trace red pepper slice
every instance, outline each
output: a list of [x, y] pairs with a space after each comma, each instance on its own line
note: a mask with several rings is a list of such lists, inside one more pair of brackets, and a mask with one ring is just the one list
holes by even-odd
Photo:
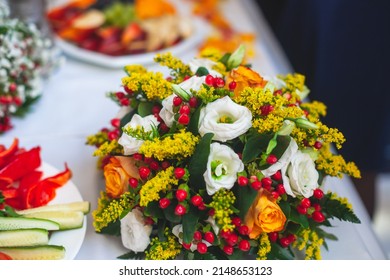
[[28, 203], [30, 207], [37, 207], [41, 206], [46, 205], [55, 197], [56, 193], [56, 189], [62, 186], [69, 181], [72, 176], [71, 170], [65, 164], [65, 170], [59, 174], [47, 178], [37, 183], [35, 187], [31, 190], [30, 197]]
[[12, 161], [0, 170], [0, 177], [8, 178], [14, 181], [18, 180], [29, 173], [33, 171], [41, 165], [40, 151], [40, 147], [35, 147], [28, 151], [23, 152], [18, 154], [14, 157], [13, 157]]
[[0, 152], [0, 169], [1, 169], [5, 166], [6, 166], [10, 158], [18, 151], [19, 147], [18, 148], [19, 142], [19, 141], [16, 137], [13, 141], [13, 142], [9, 148], [4, 150]]
[[20, 181], [18, 189], [18, 198], [20, 202], [20, 207], [23, 209], [27, 209], [32, 207], [29, 202], [32, 198], [31, 199], [31, 194], [32, 190], [36, 187], [40, 180], [42, 176], [42, 172], [40, 171], [34, 171], [23, 177]]
[[1, 190], [5, 190], [7, 189], [11, 186], [12, 186], [13, 181], [9, 178], [3, 177], [5, 178], [1, 177], [0, 178], [0, 192]]

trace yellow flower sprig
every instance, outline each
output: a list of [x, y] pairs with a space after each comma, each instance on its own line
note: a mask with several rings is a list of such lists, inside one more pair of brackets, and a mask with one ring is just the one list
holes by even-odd
[[185, 158], [189, 157], [194, 153], [196, 145], [199, 141], [199, 137], [196, 136], [191, 133], [186, 131], [182, 129], [177, 133], [172, 136], [169, 136], [162, 139], [158, 138], [153, 138], [155, 139], [145, 141], [141, 146], [139, 151], [147, 157], [154, 157], [159, 160], [162, 161], [166, 159], [174, 159], [181, 160]]
[[134, 194], [127, 192], [123, 194], [117, 199], [113, 199], [109, 198], [106, 192], [101, 192], [98, 201], [98, 206], [96, 210], [92, 212], [93, 221], [93, 225], [96, 231], [96, 232], [100, 232], [103, 228], [107, 227], [111, 223], [117, 221], [121, 216], [123, 212], [127, 210], [131, 210], [134, 206]]
[[180, 254], [182, 246], [178, 243], [176, 237], [172, 234], [168, 228], [166, 228], [164, 232], [165, 238], [166, 236], [166, 241], [162, 241], [157, 237], [152, 238], [150, 245], [150, 249], [145, 252], [146, 256], [145, 257], [146, 260], [169, 260], [173, 259], [179, 254]]
[[293, 247], [297, 248], [299, 250], [304, 250], [305, 248], [305, 260], [319, 260], [322, 258], [320, 252], [321, 254], [321, 247], [324, 243], [324, 239], [319, 237], [316, 231], [309, 229], [304, 229], [298, 234], [299, 238], [293, 243]]
[[222, 230], [232, 231], [235, 227], [232, 221], [231, 216], [234, 212], [233, 207], [236, 198], [233, 192], [229, 190], [225, 189], [220, 189], [212, 196], [212, 201], [209, 206], [215, 210], [214, 218]]
[[181, 60], [175, 57], [170, 53], [165, 53], [167, 54], [157, 54], [154, 59], [154, 61], [158, 63], [162, 66], [165, 66], [171, 69], [171, 74], [173, 77], [173, 81], [176, 85], [182, 82], [186, 76], [192, 76], [193, 74], [189, 66], [181, 61]]
[[119, 145], [117, 140], [115, 138], [114, 140], [105, 142], [98, 147], [97, 150], [95, 150], [93, 155], [96, 156], [102, 157], [108, 155], [123, 154], [123, 147], [120, 145]]
[[150, 179], [141, 187], [140, 194], [140, 206], [147, 206], [150, 202], [155, 201], [160, 199], [160, 192], [166, 192], [170, 190], [174, 186], [178, 185], [179, 180], [175, 178], [174, 173], [174, 167], [170, 166], [168, 168], [157, 173], [156, 176]]
[[271, 243], [270, 241], [267, 233], [264, 232], [260, 234], [259, 239], [259, 247], [257, 255], [258, 255], [256, 259], [259, 260], [267, 260], [267, 255], [271, 250]]

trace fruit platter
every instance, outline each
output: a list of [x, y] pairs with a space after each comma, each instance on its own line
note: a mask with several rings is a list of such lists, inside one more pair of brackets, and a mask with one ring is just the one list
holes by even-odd
[[174, 5], [165, 0], [104, 1], [100, 0], [75, 0], [50, 8], [47, 13], [48, 22], [55, 35], [59, 47], [67, 54], [86, 61], [110, 67], [123, 67], [124, 62], [129, 63], [129, 59], [134, 63], [141, 63], [150, 60], [150, 54], [167, 49], [173, 52], [183, 50], [199, 42], [202, 37], [198, 34], [203, 29], [199, 19], [181, 16]]

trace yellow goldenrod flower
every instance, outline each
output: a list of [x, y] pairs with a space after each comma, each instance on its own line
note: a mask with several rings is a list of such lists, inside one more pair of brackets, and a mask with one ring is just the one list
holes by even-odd
[[171, 234], [168, 228], [166, 228], [164, 234], [167, 239], [166, 241], [161, 241], [158, 237], [154, 237], [151, 241], [150, 245], [150, 249], [145, 252], [146, 254], [145, 259], [148, 260], [167, 260], [174, 259], [181, 251], [181, 246], [178, 242], [176, 238], [173, 234]]
[[165, 66], [171, 69], [171, 74], [174, 78], [174, 83], [178, 84], [182, 82], [186, 76], [192, 76], [193, 74], [189, 66], [181, 61], [181, 60], [175, 57], [170, 53], [165, 53], [167, 54], [157, 54], [154, 59], [155, 61], [156, 62], [163, 66]]
[[267, 259], [267, 255], [271, 250], [271, 244], [267, 233], [263, 232], [259, 237], [259, 247], [257, 255], [258, 255], [257, 260], [265, 260]]
[[232, 191], [225, 189], [220, 189], [214, 194], [212, 198], [212, 202], [210, 203], [210, 207], [214, 208], [215, 211], [214, 218], [219, 226], [220, 226], [222, 230], [226, 230], [229, 231], [234, 229], [236, 227], [232, 223], [231, 217], [230, 216], [234, 213], [233, 208], [234, 203], [236, 198]]
[[98, 148], [94, 153], [93, 155], [95, 156], [99, 156], [100, 157], [112, 154], [123, 154], [123, 147], [119, 145], [117, 140], [115, 139], [111, 141], [105, 142], [100, 146]]

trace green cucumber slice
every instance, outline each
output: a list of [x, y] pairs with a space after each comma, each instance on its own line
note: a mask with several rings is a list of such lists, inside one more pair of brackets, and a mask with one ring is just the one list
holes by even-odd
[[60, 230], [64, 230], [80, 228], [83, 226], [84, 218], [84, 213], [80, 211], [47, 211], [45, 212], [40, 212], [25, 214], [24, 217], [30, 218], [34, 218], [45, 219], [53, 221], [59, 224], [59, 228]]
[[14, 260], [59, 260], [64, 259], [65, 255], [65, 249], [63, 246], [51, 245], [41, 245], [39, 246], [35, 246], [13, 247], [0, 247], [0, 251], [10, 256]]
[[0, 217], [0, 230], [10, 230], [28, 228], [40, 228], [45, 229], [50, 231], [53, 230], [59, 230], [59, 224], [53, 221], [45, 219], [32, 218], [22, 217]]
[[18, 214], [22, 215], [34, 213], [38, 212], [42, 212], [63, 211], [80, 211], [84, 213], [84, 214], [88, 214], [90, 210], [90, 202], [86, 201], [77, 201], [79, 202], [74, 202], [59, 204], [47, 205], [39, 207], [22, 210], [16, 211]]
[[49, 238], [49, 232], [44, 229], [18, 229], [15, 230], [0, 231], [0, 247], [28, 246], [43, 245], [48, 244]]

